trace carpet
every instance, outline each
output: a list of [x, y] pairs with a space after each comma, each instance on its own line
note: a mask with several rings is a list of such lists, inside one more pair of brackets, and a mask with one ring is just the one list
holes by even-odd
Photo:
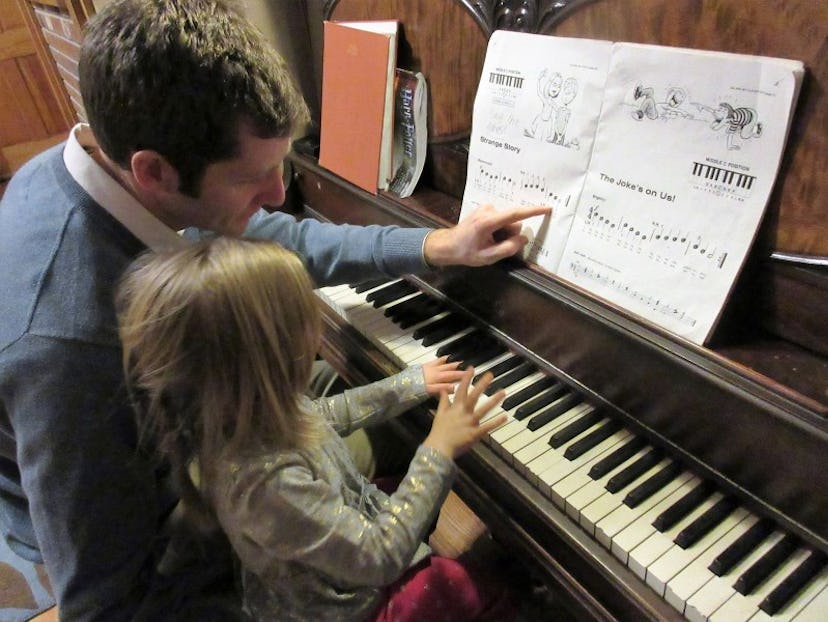
[[24, 622], [54, 605], [55, 603], [46, 573], [43, 565], [29, 562], [19, 557], [9, 549], [4, 540], [0, 537], [0, 622]]

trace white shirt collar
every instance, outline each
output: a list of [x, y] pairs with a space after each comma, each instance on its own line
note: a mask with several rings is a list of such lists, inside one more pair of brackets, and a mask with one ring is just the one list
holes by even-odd
[[64, 151], [64, 162], [70, 174], [81, 187], [102, 207], [106, 210], [149, 248], [155, 251], [170, 250], [184, 246], [188, 243], [172, 229], [164, 224], [144, 207], [97, 163], [87, 150], [99, 148], [92, 132], [88, 125], [80, 123], [72, 127]]

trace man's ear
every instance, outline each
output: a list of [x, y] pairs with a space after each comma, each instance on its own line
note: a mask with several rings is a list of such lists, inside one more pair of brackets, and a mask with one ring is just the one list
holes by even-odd
[[177, 170], [168, 162], [164, 156], [153, 150], [141, 150], [135, 152], [131, 158], [131, 167], [133, 176], [136, 182], [142, 190], [153, 193], [173, 193], [179, 190], [179, 176]]

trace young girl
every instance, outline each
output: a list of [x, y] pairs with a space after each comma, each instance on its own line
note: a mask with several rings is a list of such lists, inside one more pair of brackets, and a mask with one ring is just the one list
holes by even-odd
[[[119, 327], [124, 349], [124, 365], [138, 409], [142, 433], [172, 465], [188, 513], [203, 526], [217, 520], [241, 561], [245, 607], [258, 620], [508, 620], [513, 618], [506, 592], [457, 561], [433, 556], [424, 541], [450, 489], [455, 470], [453, 460], [503, 421], [498, 417], [481, 425], [480, 420], [503, 398], [502, 393], [480, 400], [491, 376], [472, 386], [473, 369], [463, 372], [441, 359], [340, 395], [313, 401], [304, 396], [320, 341], [321, 319], [309, 277], [297, 256], [272, 243], [219, 238], [172, 253], [144, 256], [126, 273], [118, 293]], [[340, 437], [357, 428], [395, 417], [431, 395], [441, 395], [430, 433], [417, 449], [406, 475], [390, 497], [360, 475]], [[446, 395], [459, 380], [452, 401]]]

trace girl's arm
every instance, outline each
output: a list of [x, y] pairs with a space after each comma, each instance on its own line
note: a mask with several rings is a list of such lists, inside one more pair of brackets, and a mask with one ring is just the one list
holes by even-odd
[[345, 436], [362, 427], [373, 425], [397, 416], [423, 401], [430, 395], [438, 396], [443, 392], [453, 393], [454, 385], [461, 380], [462, 372], [457, 369], [458, 363], [446, 363], [446, 356], [420, 366], [415, 366], [388, 378], [366, 385], [346, 390], [342, 394], [314, 400], [314, 407], [334, 428], [340, 435]]
[[362, 479], [362, 491], [358, 498], [353, 498], [356, 474], [340, 465], [348, 462], [347, 450], [341, 442], [323, 442], [322, 448], [276, 453], [227, 471], [226, 483], [217, 495], [219, 518], [245, 565], [266, 580], [278, 581], [289, 574], [297, 582], [305, 575], [308, 581], [318, 581], [320, 577], [343, 589], [364, 586], [380, 587], [395, 581], [411, 564], [450, 489], [455, 471], [453, 459], [503, 421], [503, 415], [483, 424], [481, 420], [503, 397], [502, 391], [490, 398], [483, 397], [483, 392], [491, 381], [490, 373], [476, 386], [471, 385], [473, 370], [466, 370], [452, 402], [442, 395], [432, 429], [426, 440], [417, 450], [406, 475], [389, 499]]

